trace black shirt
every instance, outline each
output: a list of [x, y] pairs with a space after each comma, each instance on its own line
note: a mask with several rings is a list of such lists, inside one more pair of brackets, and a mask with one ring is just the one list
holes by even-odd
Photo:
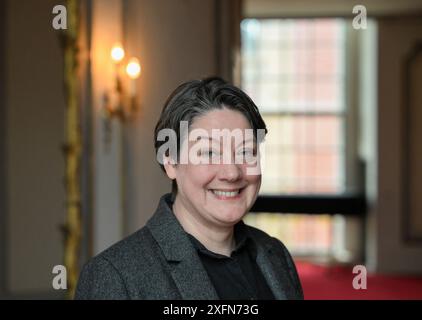
[[259, 268], [256, 262], [256, 247], [253, 241], [248, 235], [244, 224], [238, 223], [234, 228], [234, 234], [236, 246], [230, 257], [216, 253], [210, 251], [192, 235], [188, 234], [193, 244], [197, 250], [200, 258], [220, 299], [227, 300], [253, 300], [257, 299], [262, 300], [274, 300], [273, 294]]

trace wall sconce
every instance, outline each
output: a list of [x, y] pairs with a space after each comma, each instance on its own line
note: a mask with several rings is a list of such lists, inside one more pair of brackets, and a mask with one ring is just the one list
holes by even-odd
[[138, 59], [133, 57], [129, 59], [128, 63], [124, 66], [125, 51], [120, 43], [116, 43], [112, 48], [110, 52], [111, 59], [114, 66], [114, 84], [112, 90], [108, 90], [104, 95], [104, 98], [102, 110], [104, 122], [104, 139], [106, 149], [108, 152], [112, 136], [112, 119], [118, 119], [122, 124], [133, 118], [138, 109], [138, 105], [136, 87], [136, 81], [141, 73], [141, 67]]
[[[130, 58], [126, 66], [123, 69], [123, 64], [125, 56], [125, 52], [121, 44], [118, 43], [113, 46], [110, 53], [112, 61], [114, 65], [114, 89], [104, 94], [104, 105], [103, 109], [105, 118], [108, 120], [115, 118], [119, 119], [121, 122], [125, 122], [133, 117], [137, 110], [136, 79], [141, 75], [141, 67], [138, 58]], [[129, 79], [124, 79], [126, 75]]]

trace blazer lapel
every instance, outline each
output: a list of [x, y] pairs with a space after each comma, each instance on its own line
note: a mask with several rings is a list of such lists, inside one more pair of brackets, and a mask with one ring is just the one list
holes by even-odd
[[172, 276], [176, 284], [183, 299], [192, 300], [215, 300], [219, 299], [217, 294], [210, 280], [206, 271], [203, 267], [199, 257], [194, 251], [194, 253], [179, 262], [172, 267]]
[[294, 295], [295, 289], [292, 285], [292, 281], [290, 277], [287, 273], [287, 269], [280, 261], [279, 256], [277, 259], [274, 255], [271, 248], [265, 244], [257, 246], [257, 256], [256, 261], [273, 293], [275, 298], [280, 300], [291, 299]]
[[195, 299], [212, 300], [218, 299], [218, 296], [204, 268], [196, 251], [187, 235], [171, 210], [171, 205], [170, 194], [162, 196], [158, 207], [153, 217], [148, 221], [147, 226], [160, 247], [168, 263], [172, 277], [182, 298], [191, 300]]

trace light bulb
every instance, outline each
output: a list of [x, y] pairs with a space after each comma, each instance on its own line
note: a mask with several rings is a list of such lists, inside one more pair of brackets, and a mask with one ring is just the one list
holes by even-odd
[[131, 79], [137, 79], [139, 76], [141, 72], [141, 67], [138, 59], [136, 58], [131, 58], [126, 68], [126, 71], [128, 75]]
[[115, 63], [118, 63], [122, 61], [125, 55], [125, 54], [124, 50], [120, 43], [116, 43], [113, 47], [111, 51], [111, 55], [112, 59]]

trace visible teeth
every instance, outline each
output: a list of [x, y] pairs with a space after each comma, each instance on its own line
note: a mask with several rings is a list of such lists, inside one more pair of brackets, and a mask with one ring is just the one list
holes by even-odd
[[212, 190], [214, 194], [218, 195], [219, 196], [229, 197], [233, 197], [237, 195], [239, 192], [239, 190], [230, 192], [223, 191], [217, 190]]

